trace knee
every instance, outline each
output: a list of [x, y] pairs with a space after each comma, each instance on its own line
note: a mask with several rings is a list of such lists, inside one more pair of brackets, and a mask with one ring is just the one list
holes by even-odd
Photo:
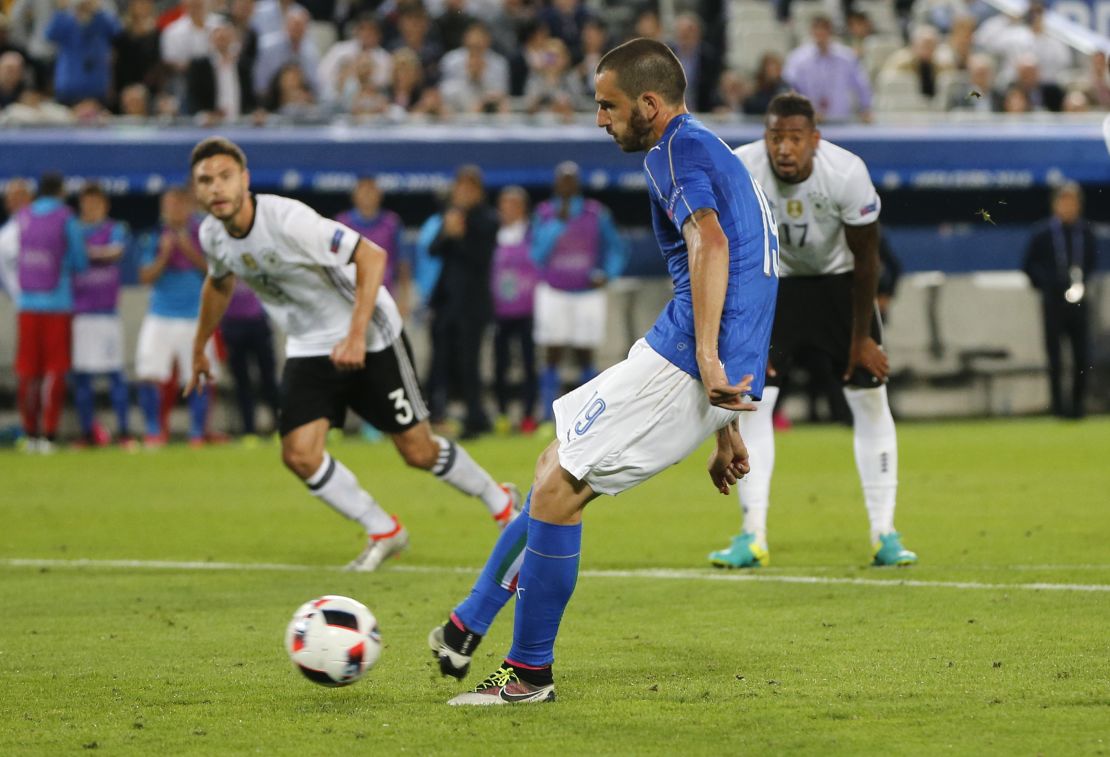
[[845, 388], [845, 396], [853, 415], [854, 422], [857, 426], [862, 423], [872, 426], [878, 425], [893, 428], [893, 420], [890, 409], [885, 385], [875, 388], [868, 389], [854, 388]]
[[282, 453], [282, 462], [294, 475], [303, 480], [309, 479], [319, 468], [323, 460], [323, 454], [308, 448], [295, 446], [283, 446]]

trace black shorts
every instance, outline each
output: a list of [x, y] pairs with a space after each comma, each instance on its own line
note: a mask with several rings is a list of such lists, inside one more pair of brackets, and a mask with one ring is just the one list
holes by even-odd
[[402, 333], [390, 348], [377, 352], [367, 352], [364, 368], [354, 371], [339, 371], [328, 356], [296, 357], [286, 359], [282, 379], [279, 430], [282, 437], [298, 427], [326, 417], [332, 426], [342, 427], [348, 408], [383, 432], [399, 433], [421, 422], [429, 415], [413, 367], [412, 351], [406, 336]]
[[[770, 363], [779, 375], [768, 379], [768, 385], [779, 386], [796, 359], [804, 353], [815, 351], [825, 354], [837, 380], [841, 379], [848, 362], [851, 344], [853, 272], [819, 276], [793, 276], [780, 278], [770, 351]], [[878, 386], [880, 381], [860, 367], [853, 374], [848, 384], [865, 388]], [[878, 311], [876, 306], [870, 333], [877, 343], [882, 344], [882, 328]]]

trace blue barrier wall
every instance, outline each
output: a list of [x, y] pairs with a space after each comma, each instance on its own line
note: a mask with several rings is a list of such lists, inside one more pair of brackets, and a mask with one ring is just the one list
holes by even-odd
[[[591, 190], [642, 188], [641, 156], [622, 154], [601, 130], [580, 124], [560, 127], [408, 125], [384, 127], [333, 126], [226, 130], [247, 152], [256, 188], [264, 190], [331, 192], [348, 189], [359, 174], [377, 173], [389, 192], [427, 192], [443, 185], [459, 163], [476, 163], [483, 167], [490, 185], [520, 184], [530, 187], [548, 186], [556, 163], [570, 158], [579, 162]], [[1088, 184], [1110, 184], [1110, 161], [1098, 123], [1036, 123], [995, 121], [988, 123], [954, 123], [907, 127], [829, 127], [824, 135], [864, 158], [881, 189], [985, 189], [1042, 187], [1066, 177]], [[213, 132], [196, 129], [115, 128], [107, 129], [8, 131], [0, 133], [0, 180], [55, 169], [73, 177], [97, 178], [114, 194], [155, 193], [186, 178], [189, 151], [196, 142]], [[723, 125], [716, 128], [724, 140], [734, 146], [760, 137], [758, 125]]]

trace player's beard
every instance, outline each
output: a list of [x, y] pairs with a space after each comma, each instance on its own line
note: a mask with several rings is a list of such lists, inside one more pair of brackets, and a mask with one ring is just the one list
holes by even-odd
[[640, 111], [639, 107], [633, 106], [630, 113], [628, 127], [623, 137], [617, 136], [616, 140], [619, 147], [626, 152], [635, 152], [646, 151], [652, 147], [652, 130], [650, 122]]
[[236, 197], [229, 198], [224, 201], [227, 205], [222, 209], [220, 215], [210, 208], [210, 212], [219, 220], [225, 222], [234, 219], [242, 207], [244, 193], [240, 192]]

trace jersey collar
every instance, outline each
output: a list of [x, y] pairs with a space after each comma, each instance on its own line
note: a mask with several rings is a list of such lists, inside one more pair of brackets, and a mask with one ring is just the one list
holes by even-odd
[[683, 113], [672, 118], [665, 129], [657, 145], [661, 145], [672, 136], [684, 124], [693, 118], [693, 115], [689, 113]]

